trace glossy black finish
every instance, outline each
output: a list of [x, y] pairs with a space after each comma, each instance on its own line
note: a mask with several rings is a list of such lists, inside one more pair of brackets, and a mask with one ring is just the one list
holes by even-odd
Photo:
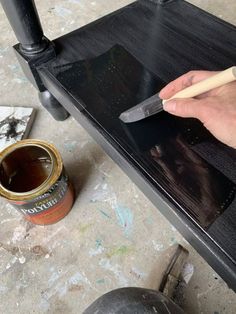
[[195, 223], [204, 228], [208, 227], [231, 203], [235, 195], [236, 185], [197, 154], [191, 147], [195, 142], [199, 143], [213, 139], [198, 122], [193, 120], [179, 119], [163, 112], [144, 120], [130, 124], [126, 124], [120, 121], [119, 117], [121, 112], [143, 101], [161, 89], [165, 84], [160, 78], [149, 71], [121, 46], [116, 45], [107, 52], [96, 58], [53, 68], [53, 72], [58, 81], [69, 91], [74, 98], [79, 99], [83, 107], [104, 130], [108, 130], [111, 137], [129, 154], [134, 157], [136, 162], [150, 175], [157, 189], [161, 191], [175, 204], [193, 218]]
[[34, 0], [0, 0], [3, 8], [14, 31], [17, 38], [20, 43], [20, 47], [24, 53], [28, 54], [32, 54], [37, 53], [43, 51], [47, 47], [48, 43], [47, 39], [43, 37], [43, 32], [35, 5]]
[[57, 100], [48, 90], [46, 90], [42, 92], [39, 92], [39, 99], [44, 108], [51, 114], [54, 119], [58, 121], [62, 121], [66, 120], [69, 116], [69, 114], [66, 110]]
[[[236, 160], [235, 150], [228, 148], [214, 139], [196, 120], [178, 119], [163, 113], [131, 125], [124, 124], [117, 118], [121, 112], [135, 105], [142, 100], [158, 91], [165, 84], [188, 70], [197, 69], [221, 70], [233, 65], [236, 59], [235, 46], [236, 28], [200, 10], [186, 2], [179, 0], [162, 2], [142, 0], [138, 1], [91, 24], [55, 40], [58, 54], [55, 60], [38, 69], [43, 82], [50, 91], [65, 107], [89, 132], [134, 181], [158, 208], [224, 279], [236, 291], [236, 202], [234, 197], [236, 180], [235, 166]], [[117, 44], [115, 48], [105, 55], [103, 54]]]
[[[234, 196], [234, 190], [236, 181], [235, 166], [236, 160], [235, 151], [226, 147], [213, 139], [200, 124], [192, 120], [184, 120], [171, 117], [164, 113], [131, 126], [124, 125], [117, 117], [120, 113], [160, 89], [162, 85], [191, 69], [221, 70], [235, 64], [236, 56], [236, 28], [202, 11], [182, 0], [140, 0], [84, 27], [55, 40], [57, 55], [48, 57], [45, 50], [46, 59], [24, 68], [31, 80], [43, 92], [46, 88], [88, 131], [102, 146], [106, 151], [125, 171], [158, 208], [224, 279], [236, 291], [236, 206]], [[125, 58], [114, 51], [108, 57], [100, 56], [117, 44], [123, 47], [132, 57], [132, 61], [122, 64]], [[120, 69], [113, 74], [107, 63], [111, 55]], [[29, 62], [16, 46], [20, 62]], [[98, 65], [91, 58], [102, 58]], [[94, 81], [88, 74], [95, 73]]]
[[46, 89], [41, 80], [38, 73], [37, 68], [39, 65], [44, 64], [48, 61], [56, 58], [56, 54], [54, 45], [51, 41], [43, 52], [39, 52], [36, 54], [30, 55], [23, 52], [20, 44], [17, 44], [13, 47], [17, 58], [20, 65], [24, 73], [27, 78], [32, 84], [33, 86], [41, 92], [45, 91]]

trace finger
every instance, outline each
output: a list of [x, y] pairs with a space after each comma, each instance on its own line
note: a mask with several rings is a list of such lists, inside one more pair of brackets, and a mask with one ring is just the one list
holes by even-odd
[[190, 99], [175, 99], [168, 101], [163, 105], [163, 109], [168, 112], [174, 115], [181, 117], [197, 118], [203, 122], [205, 118], [207, 105], [205, 101], [192, 98], [188, 98]]
[[209, 77], [215, 74], [216, 74], [216, 72], [210, 71], [191, 71], [181, 76], [175, 80], [171, 82], [159, 92], [159, 94], [160, 98], [164, 99], [168, 99], [175, 95], [178, 92]]

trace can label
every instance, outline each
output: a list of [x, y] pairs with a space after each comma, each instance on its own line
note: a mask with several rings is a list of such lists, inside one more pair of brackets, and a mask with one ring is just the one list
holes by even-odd
[[0, 194], [6, 198], [17, 210], [23, 214], [25, 219], [35, 224], [43, 225], [47, 225], [55, 223], [60, 220], [68, 214], [72, 207], [74, 202], [75, 196], [73, 187], [69, 179], [63, 166], [62, 158], [56, 148], [52, 145], [46, 142], [39, 140], [23, 140], [11, 145], [1, 152], [0, 164], [1, 168], [0, 177]]
[[19, 211], [26, 216], [28, 220], [32, 221], [32, 222], [40, 216], [40, 220], [39, 223], [42, 224], [49, 222], [48, 220], [52, 221], [51, 220], [57, 218], [54, 216], [60, 216], [63, 214], [62, 211], [65, 211], [65, 207], [59, 205], [63, 205], [66, 198], [68, 198], [68, 194], [71, 194], [71, 190], [69, 181], [68, 177], [64, 171], [63, 171], [61, 175], [55, 184], [45, 193], [31, 200], [25, 201], [11, 201], [11, 204]]

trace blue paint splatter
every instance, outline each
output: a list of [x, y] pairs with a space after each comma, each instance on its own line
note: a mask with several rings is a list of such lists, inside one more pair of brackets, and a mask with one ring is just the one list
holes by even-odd
[[8, 67], [13, 71], [18, 71], [19, 70], [19, 66], [16, 64], [9, 64]]
[[73, 152], [76, 148], [77, 146], [77, 142], [75, 141], [71, 141], [73, 142], [66, 142], [64, 145], [65, 149], [69, 152]]
[[102, 246], [102, 240], [98, 239], [96, 241], [96, 247], [97, 249]]
[[0, 55], [2, 55], [6, 53], [8, 51], [9, 47], [0, 47]]
[[26, 77], [24, 76], [20, 67], [18, 64], [10, 64], [9, 63], [8, 68], [10, 68], [13, 73], [14, 76], [13, 81], [20, 84], [24, 83], [28, 83], [28, 81]]
[[128, 236], [131, 234], [133, 225], [133, 215], [132, 211], [128, 208], [121, 205], [118, 205], [114, 207], [115, 213], [116, 211], [116, 216], [119, 224], [124, 230], [125, 235]]
[[67, 17], [67, 16], [72, 14], [71, 10], [68, 9], [58, 5], [56, 7], [55, 5], [54, 11], [55, 9], [55, 14], [59, 16], [65, 18], [63, 17]]
[[100, 279], [95, 282], [98, 284], [104, 284], [105, 282], [105, 280], [104, 279]]
[[111, 216], [106, 213], [105, 211], [98, 209], [101, 213], [102, 215], [109, 219], [111, 219]]

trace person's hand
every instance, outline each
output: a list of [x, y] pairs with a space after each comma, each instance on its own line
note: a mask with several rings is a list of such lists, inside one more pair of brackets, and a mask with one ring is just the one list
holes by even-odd
[[[174, 99], [169, 101], [164, 104], [164, 110], [174, 115], [182, 117], [190, 117], [199, 119], [204, 125], [217, 139], [230, 146], [236, 149], [236, 82], [231, 82], [221, 87], [214, 89], [195, 98], [181, 99]], [[159, 96], [163, 99], [169, 99], [179, 91], [187, 87], [211, 76], [218, 72], [204, 71], [190, 71], [170, 83], [160, 91]]]

